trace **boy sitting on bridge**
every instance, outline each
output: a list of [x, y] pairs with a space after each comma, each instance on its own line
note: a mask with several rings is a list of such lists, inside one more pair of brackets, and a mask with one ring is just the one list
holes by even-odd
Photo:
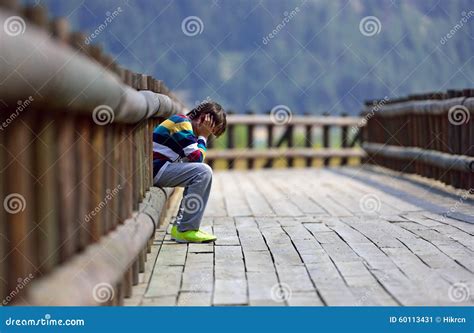
[[207, 102], [201, 104], [192, 110], [186, 115], [173, 115], [154, 129], [153, 136], [153, 163], [154, 185], [160, 187], [185, 187], [177, 217], [171, 231], [172, 240], [187, 243], [200, 243], [216, 241], [216, 237], [199, 229], [202, 217], [207, 204], [212, 182], [212, 170], [209, 165], [203, 163], [205, 157], [207, 140], [211, 134], [217, 137], [223, 134], [226, 129], [226, 113], [219, 104], [212, 102]]

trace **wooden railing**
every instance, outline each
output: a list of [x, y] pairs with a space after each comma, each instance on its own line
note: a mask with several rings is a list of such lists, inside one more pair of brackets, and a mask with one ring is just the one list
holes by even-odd
[[120, 67], [96, 45], [88, 45], [84, 33], [70, 33], [67, 21], [60, 19], [49, 21], [45, 10], [39, 6], [23, 8], [14, 1], [0, 1], [0, 26], [12, 31], [0, 35], [0, 205], [0, 305], [21, 304], [81, 305], [102, 304], [99, 287], [112, 288], [105, 291], [116, 295], [103, 304], [122, 304], [123, 298], [131, 295], [132, 285], [137, 284], [139, 273], [143, 271], [147, 251], [171, 191], [152, 188], [152, 130], [163, 118], [178, 112], [187, 113], [183, 106], [161, 81]]
[[394, 100], [383, 100], [367, 101], [363, 115], [367, 123], [363, 131], [363, 147], [368, 152], [367, 162], [379, 165], [403, 172], [416, 174], [437, 180], [455, 187], [474, 191], [474, 89], [450, 90], [445, 93], [435, 93], [416, 95]]
[[[40, 6], [22, 8], [13, 0], [0, 0], [0, 27], [5, 27], [19, 17], [26, 23], [26, 29], [0, 35], [0, 199], [4, 209], [0, 209], [0, 304], [41, 304], [62, 305], [121, 304], [124, 297], [131, 296], [132, 286], [138, 283], [150, 246], [150, 240], [166, 209], [166, 202], [172, 190], [152, 188], [152, 129], [163, 119], [175, 113], [187, 113], [186, 109], [161, 81], [120, 67], [96, 45], [90, 45], [85, 34], [70, 31], [65, 19], [48, 20], [46, 11]], [[296, 166], [297, 159], [305, 166], [312, 166], [315, 160], [321, 160], [324, 166], [332, 165], [334, 160], [343, 166], [355, 159], [440, 180], [459, 188], [474, 189], [474, 124], [473, 120], [474, 94], [472, 89], [441, 94], [419, 95], [400, 100], [370, 101], [362, 117], [343, 117], [287, 115], [282, 118], [273, 114], [229, 115], [227, 135], [213, 143], [211, 139], [207, 159], [211, 165], [222, 161], [229, 170], [242, 160], [247, 168], [272, 167], [283, 159], [288, 167]], [[115, 296], [103, 303], [96, 289], [110, 286]], [[356, 147], [361, 137], [366, 154]]]
[[[328, 116], [294, 115], [287, 114], [281, 117], [270, 114], [229, 115], [227, 119], [228, 127], [224, 137], [216, 142], [210, 142], [211, 147], [206, 156], [209, 164], [214, 165], [219, 161], [224, 161], [224, 168], [233, 169], [241, 161], [245, 161], [245, 167], [249, 169], [257, 167], [273, 167], [276, 160], [285, 162], [284, 166], [291, 167], [296, 166], [295, 159], [301, 160], [300, 165], [309, 167], [313, 165], [313, 160], [322, 160], [324, 166], [330, 165], [332, 160], [338, 160], [341, 165], [346, 165], [349, 158], [360, 159], [365, 155], [363, 150], [354, 147], [359, 137], [357, 131], [349, 131], [349, 128], [353, 127], [360, 123], [363, 118], [353, 117], [332, 117]], [[239, 134], [241, 143], [238, 148], [236, 141], [237, 134]], [[256, 136], [257, 130], [261, 134], [266, 133], [259, 140]], [[236, 133], [237, 129], [241, 129], [240, 133]]]

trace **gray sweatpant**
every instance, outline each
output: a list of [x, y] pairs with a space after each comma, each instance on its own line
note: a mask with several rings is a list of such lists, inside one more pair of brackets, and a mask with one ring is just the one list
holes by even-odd
[[180, 206], [177, 217], [175, 222], [180, 232], [191, 230], [198, 230], [208, 201], [212, 183], [212, 170], [209, 165], [202, 163], [168, 163], [158, 174], [154, 181], [154, 185], [160, 187], [185, 187], [182, 200]]

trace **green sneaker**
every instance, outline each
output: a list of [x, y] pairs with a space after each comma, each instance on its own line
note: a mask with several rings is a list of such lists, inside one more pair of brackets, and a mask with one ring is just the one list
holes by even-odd
[[178, 232], [177, 226], [175, 225], [173, 225], [171, 231], [171, 240], [174, 240], [172, 241], [176, 240], [176, 236]]
[[176, 227], [176, 231], [173, 237], [173, 228], [172, 231], [172, 239], [180, 243], [206, 243], [215, 241], [218, 238], [213, 235], [203, 232], [199, 230], [191, 230], [183, 232], [179, 232]]

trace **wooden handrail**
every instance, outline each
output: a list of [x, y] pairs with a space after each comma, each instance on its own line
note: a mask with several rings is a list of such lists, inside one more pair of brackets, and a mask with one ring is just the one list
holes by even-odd
[[[247, 161], [247, 168], [252, 169], [255, 165], [255, 159], [265, 159], [264, 168], [272, 167], [276, 158], [285, 159], [288, 167], [293, 167], [296, 159], [304, 159], [304, 164], [309, 168], [312, 164], [314, 159], [324, 159], [324, 165], [328, 165], [333, 158], [339, 158], [341, 166], [348, 163], [348, 158], [362, 159], [366, 154], [357, 149], [351, 149], [359, 138], [358, 131], [349, 131], [349, 127], [359, 129], [363, 120], [359, 117], [346, 117], [301, 115], [289, 116], [281, 122], [270, 114], [230, 114], [227, 118], [228, 128], [226, 133], [227, 145], [225, 150], [217, 150], [214, 143], [207, 153], [206, 159], [210, 165], [214, 165], [216, 160], [227, 160], [227, 168], [234, 168], [236, 160], [243, 159]], [[245, 147], [236, 147], [235, 128], [238, 126], [245, 127], [247, 135]], [[257, 146], [254, 141], [257, 128], [267, 131], [265, 149]], [[313, 148], [314, 144], [314, 128], [322, 128], [322, 149]], [[340, 147], [332, 147], [330, 134], [332, 129], [340, 129]], [[297, 147], [295, 138], [297, 134], [302, 135], [304, 140], [301, 147]], [[281, 135], [274, 143], [274, 133], [277, 129], [281, 131]], [[278, 149], [286, 145], [287, 149]], [[350, 134], [355, 134], [351, 141]]]
[[271, 125], [278, 126], [297, 125], [328, 126], [353, 126], [359, 124], [363, 118], [359, 117], [335, 117], [294, 115], [286, 121], [280, 124], [269, 115], [258, 114], [254, 115], [246, 115], [237, 114], [227, 116], [227, 123], [231, 125]]
[[262, 158], [266, 159], [271, 158], [271, 159], [280, 158], [308, 158], [351, 157], [357, 157], [361, 158], [365, 156], [364, 150], [360, 149], [343, 148], [333, 149], [294, 148], [290, 149], [281, 148], [282, 149], [273, 148], [275, 149], [241, 149], [211, 150], [208, 152], [206, 157], [212, 159], [246, 159], [244, 160]]
[[[138, 283], [138, 274], [143, 267], [150, 244], [149, 240], [158, 224], [167, 197], [152, 193], [161, 190], [152, 188], [152, 149], [151, 140], [153, 128], [164, 118], [176, 113], [186, 113], [187, 109], [160, 80], [124, 69], [117, 64], [97, 46], [86, 43], [85, 35], [78, 32], [70, 33], [68, 22], [62, 18], [48, 23], [47, 11], [40, 6], [22, 8], [13, 1], [0, 1], [0, 25], [5, 28], [6, 19], [21, 17], [27, 23], [27, 30], [13, 37], [0, 33], [0, 57], [2, 61], [0, 72], [3, 82], [0, 88], [0, 204], [9, 210], [0, 209], [0, 298], [11, 305], [21, 299], [37, 305], [45, 305], [52, 297], [51, 304], [93, 304], [92, 288], [99, 283], [108, 283], [117, 296], [104, 304], [121, 304], [124, 297], [131, 296], [132, 285]], [[18, 280], [33, 275], [29, 284], [17, 292]], [[110, 256], [116, 256], [118, 263], [109, 268]], [[86, 277], [84, 281], [73, 280], [74, 273]]]
[[360, 115], [364, 116], [373, 113], [375, 108], [377, 108], [376, 112], [382, 112], [384, 116], [400, 116], [412, 114], [413, 115], [442, 115], [448, 113], [450, 108], [457, 105], [463, 105], [466, 101], [466, 97], [459, 97], [445, 100], [408, 101], [394, 104], [381, 105], [380, 107], [374, 106], [366, 106]]
[[[4, 81], [0, 88], [0, 94], [4, 103], [14, 103], [28, 96], [35, 96], [35, 107], [47, 107], [48, 109], [65, 110], [72, 112], [92, 114], [97, 107], [106, 106], [112, 110], [115, 122], [135, 123], [154, 116], [165, 117], [177, 112], [186, 113], [187, 111], [167, 96], [149, 91], [141, 93], [121, 82], [118, 76], [91, 59], [67, 46], [50, 39], [46, 33], [30, 26], [25, 33], [13, 38], [3, 37], [0, 55], [4, 62], [0, 69], [0, 75]], [[0, 11], [0, 22], [2, 26], [9, 17], [6, 13]], [[33, 52], [24, 52], [33, 46], [37, 46]]]
[[102, 284], [113, 286], [121, 282], [121, 278], [136, 260], [136, 254], [140, 252], [153, 234], [160, 218], [160, 213], [164, 207], [168, 196], [172, 193], [169, 189], [165, 191], [158, 189], [150, 193], [150, 197], [144, 203], [142, 208], [132, 217], [123, 222], [119, 227], [104, 237], [97, 243], [89, 247], [86, 251], [58, 269], [50, 276], [35, 282], [30, 288], [27, 296], [24, 300], [28, 305], [69, 306], [80, 306], [103, 305], [93, 292], [83, 292], [93, 290], [95, 286]]
[[474, 170], [473, 166], [474, 146], [474, 89], [466, 89], [462, 91], [449, 90], [445, 93], [434, 93], [419, 95], [414, 95], [400, 99], [373, 101], [367, 103], [362, 114], [367, 124], [362, 133], [363, 146], [368, 154], [366, 161], [403, 172], [413, 173], [440, 181], [458, 188], [469, 189], [474, 188]]
[[413, 161], [415, 160], [444, 169], [448, 169], [466, 172], [474, 172], [474, 157], [462, 155], [449, 154], [436, 151], [423, 149], [416, 147], [403, 147], [370, 143], [366, 143], [362, 145], [363, 149], [372, 155]]

